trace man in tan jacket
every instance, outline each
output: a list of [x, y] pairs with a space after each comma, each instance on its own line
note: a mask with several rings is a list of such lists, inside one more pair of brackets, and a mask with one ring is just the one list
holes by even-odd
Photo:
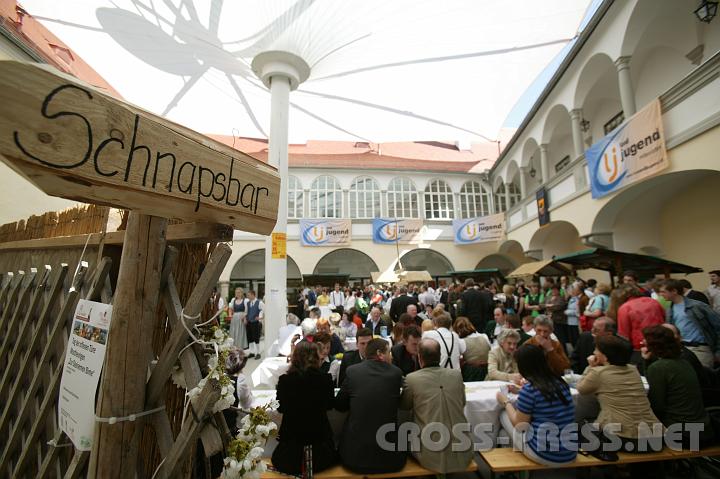
[[532, 344], [541, 347], [545, 353], [548, 364], [551, 370], [558, 375], [563, 375], [566, 369], [570, 369], [570, 363], [563, 346], [560, 342], [552, 339], [551, 336], [553, 332], [553, 320], [544, 315], [539, 315], [534, 320], [535, 330], [536, 334], [530, 339], [523, 344]]
[[453, 437], [452, 432], [454, 424], [468, 423], [463, 411], [466, 401], [464, 385], [460, 370], [440, 367], [441, 352], [439, 343], [431, 339], [422, 339], [419, 348], [419, 362], [422, 369], [406, 375], [406, 383], [401, 396], [401, 409], [412, 410], [414, 414], [414, 419], [421, 431], [428, 424], [439, 423], [447, 427], [450, 439], [446, 447], [438, 451], [430, 450], [421, 442], [419, 451], [412, 452], [423, 467], [441, 474], [465, 471], [473, 457], [472, 445], [461, 451], [453, 451], [453, 443], [460, 443], [462, 439]]

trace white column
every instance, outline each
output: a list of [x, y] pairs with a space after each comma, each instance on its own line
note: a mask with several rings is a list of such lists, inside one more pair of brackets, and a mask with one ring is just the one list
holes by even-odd
[[636, 112], [636, 107], [634, 93], [630, 73], [630, 56], [623, 56], [618, 58], [615, 62], [618, 74], [618, 79], [621, 102], [625, 119], [627, 119]]
[[547, 152], [548, 148], [548, 144], [539, 144], [540, 153], [541, 179], [541, 185], [549, 181], [549, 173]]
[[[272, 233], [287, 234], [287, 213], [288, 151], [289, 96], [291, 90], [295, 88], [309, 76], [309, 67], [301, 58], [286, 52], [264, 52], [253, 58], [252, 67], [254, 72], [270, 90], [271, 96], [270, 129], [268, 155], [268, 163], [277, 168], [281, 179], [277, 221]], [[272, 258], [272, 237], [267, 237], [265, 248], [265, 311], [264, 316], [265, 346], [266, 354], [278, 336], [279, 330], [286, 322], [287, 306], [287, 258]]]
[[575, 153], [575, 158], [582, 156], [584, 152], [583, 138], [581, 126], [582, 117], [582, 113], [581, 109], [574, 109], [570, 111], [570, 112], [573, 142]]
[[504, 191], [506, 210], [504, 211], [509, 211], [510, 207], [511, 207], [510, 200], [509, 185], [510, 187], [511, 182], [506, 182], [505, 185], [505, 193]]
[[527, 167], [521, 167], [519, 173], [520, 188], [521, 198], [521, 202], [528, 195], [526, 178], [527, 172], [529, 168]]

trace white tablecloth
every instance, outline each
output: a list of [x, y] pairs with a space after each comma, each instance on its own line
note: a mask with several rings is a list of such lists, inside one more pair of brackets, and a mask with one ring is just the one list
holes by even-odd
[[[465, 415], [469, 423], [474, 426], [481, 423], [492, 425], [492, 430], [488, 433], [494, 442], [500, 428], [499, 419], [502, 408], [496, 400], [496, 394], [500, 389], [500, 385], [509, 384], [501, 381], [477, 382], [465, 383], [466, 395]], [[347, 414], [332, 410], [327, 413], [337, 443]], [[275, 398], [275, 390], [253, 390], [254, 406], [264, 405]], [[411, 420], [410, 413], [400, 411], [399, 422]], [[266, 454], [270, 455], [276, 444], [274, 441], [270, 441], [266, 447]], [[281, 415], [277, 415], [277, 420], [281, 421]], [[573, 389], [573, 395], [577, 395], [577, 391]]]
[[262, 386], [266, 386], [274, 389], [277, 384], [278, 378], [288, 370], [289, 364], [286, 357], [269, 357], [262, 360], [255, 370], [251, 373], [251, 386], [255, 388]]

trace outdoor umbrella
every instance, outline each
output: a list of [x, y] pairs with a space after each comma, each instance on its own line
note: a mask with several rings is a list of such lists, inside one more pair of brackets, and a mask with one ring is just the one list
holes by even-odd
[[301, 57], [310, 68], [309, 77], [290, 98], [290, 142], [304, 142], [309, 139], [383, 142], [438, 139], [465, 142], [495, 140], [512, 106], [547, 64], [576, 34], [591, 2], [587, 0], [503, 1], [454, 0], [445, 2], [413, 0], [257, 0], [253, 1], [127, 0], [25, 0], [22, 5], [103, 76], [126, 100], [201, 132], [261, 138], [269, 135], [270, 101], [268, 89], [251, 70], [251, 61], [261, 52], [283, 50]]

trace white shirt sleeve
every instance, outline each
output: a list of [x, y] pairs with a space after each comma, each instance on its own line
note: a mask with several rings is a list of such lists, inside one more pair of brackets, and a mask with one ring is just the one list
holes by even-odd
[[238, 404], [240, 408], [246, 409], [250, 409], [254, 398], [244, 375], [240, 374], [237, 379], [237, 383], [236, 396], [238, 399]]
[[464, 339], [459, 338], [456, 333], [453, 332], [452, 334], [455, 335], [459, 345], [459, 350], [460, 354], [464, 354], [466, 350], [466, 344]]
[[264, 317], [264, 305], [263, 301], [259, 300], [258, 299], [259, 305], [259, 314], [258, 318], [261, 319], [265, 318]]

